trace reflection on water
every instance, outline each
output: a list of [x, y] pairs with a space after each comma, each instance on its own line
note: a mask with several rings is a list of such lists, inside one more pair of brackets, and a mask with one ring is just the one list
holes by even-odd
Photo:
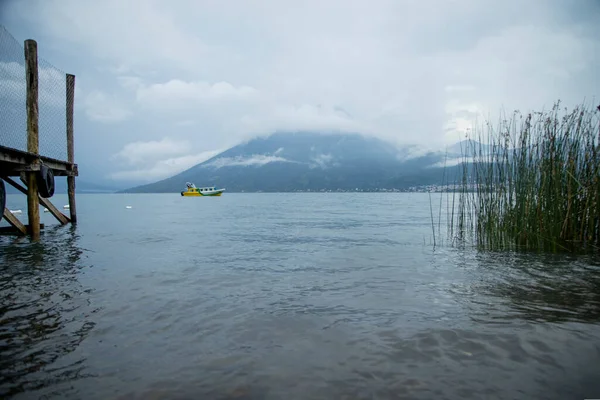
[[[30, 245], [26, 239], [0, 238], [0, 397], [100, 399], [444, 399], [519, 398], [569, 399], [600, 398], [600, 264], [595, 259], [504, 253], [485, 253], [422, 245], [430, 229], [428, 196], [383, 195], [272, 195], [231, 195], [214, 202], [194, 202], [170, 196], [83, 196], [78, 205], [81, 220], [76, 230], [69, 228], [47, 229], [41, 242]], [[115, 210], [114, 220], [105, 219], [102, 209]], [[207, 224], [189, 222], [214, 221], [207, 235]]]
[[58, 382], [75, 380], [80, 377], [84, 368], [84, 359], [69, 359], [65, 357], [76, 348], [95, 324], [89, 320], [90, 309], [86, 298], [89, 291], [78, 284], [77, 276], [82, 266], [80, 262], [83, 252], [77, 245], [78, 236], [73, 228], [55, 230], [49, 229], [39, 243], [31, 243], [25, 238], [2, 237], [0, 257], [0, 291], [2, 295], [0, 304], [0, 396], [8, 396], [24, 391], [41, 388]]

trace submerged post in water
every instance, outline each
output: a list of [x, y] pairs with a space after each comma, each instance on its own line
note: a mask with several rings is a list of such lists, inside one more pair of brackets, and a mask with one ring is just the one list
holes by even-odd
[[[26, 98], [27, 120], [27, 151], [35, 155], [39, 155], [39, 131], [38, 118], [39, 114], [38, 103], [38, 69], [37, 46], [36, 41], [30, 39], [25, 41], [26, 82], [27, 93]], [[29, 230], [33, 240], [38, 240], [40, 236], [40, 220], [39, 211], [38, 188], [35, 171], [27, 171], [27, 194]], [[37, 159], [35, 162], [40, 163]]]

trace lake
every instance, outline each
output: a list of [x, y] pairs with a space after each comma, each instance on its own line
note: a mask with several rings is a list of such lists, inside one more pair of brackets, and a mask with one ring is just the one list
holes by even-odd
[[[485, 252], [453, 248], [446, 242], [433, 246], [429, 195], [424, 193], [356, 193], [242, 194], [226, 193], [220, 198], [184, 198], [178, 195], [78, 194], [78, 226], [59, 227], [49, 213], [41, 213], [46, 226], [40, 243], [31, 244], [27, 238], [0, 237], [0, 397], [19, 399], [442, 399], [571, 399], [600, 398], [600, 263], [597, 258]], [[25, 196], [9, 195], [7, 208], [24, 210], [18, 217], [26, 220]], [[435, 228], [445, 232], [444, 215], [439, 216], [439, 195], [432, 195]], [[61, 209], [67, 198], [58, 194], [51, 200]]]

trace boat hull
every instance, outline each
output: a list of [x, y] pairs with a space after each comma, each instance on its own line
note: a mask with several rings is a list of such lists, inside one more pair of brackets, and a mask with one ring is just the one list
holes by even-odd
[[223, 192], [223, 190], [219, 190], [221, 191], [217, 191], [208, 193], [203, 193], [196, 191], [182, 191], [181, 194], [184, 197], [214, 197], [221, 196]]

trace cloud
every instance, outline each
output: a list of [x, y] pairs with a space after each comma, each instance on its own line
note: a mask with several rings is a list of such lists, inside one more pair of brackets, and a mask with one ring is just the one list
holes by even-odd
[[243, 133], [260, 134], [268, 134], [277, 131], [325, 131], [330, 132], [335, 131], [368, 133], [373, 132], [373, 128], [354, 119], [334, 107], [319, 105], [314, 106], [309, 104], [305, 104], [297, 106], [277, 104], [275, 100], [274, 102], [264, 104], [262, 108], [258, 108], [255, 113], [243, 115], [238, 126], [238, 130]]
[[286, 159], [278, 156], [260, 155], [253, 155], [250, 157], [224, 157], [218, 158], [211, 162], [203, 165], [203, 167], [212, 167], [217, 169], [219, 168], [233, 166], [262, 166], [270, 163], [277, 162], [293, 162]]
[[221, 151], [209, 151], [193, 155], [189, 155], [161, 160], [148, 167], [115, 172], [110, 175], [111, 179], [121, 180], [147, 182], [151, 182], [169, 177], [179, 173], [218, 154]]
[[453, 93], [470, 92], [475, 90], [477, 88], [473, 87], [475, 86], [469, 85], [452, 84], [447, 86], [443, 89], [448, 93]]
[[118, 180], [137, 180], [147, 182], [172, 176], [213, 157], [221, 152], [221, 150], [206, 151], [193, 154], [187, 141], [176, 140], [169, 137], [164, 138], [156, 141], [136, 142], [127, 144], [117, 153], [112, 158], [114, 161], [123, 163], [130, 168], [111, 173], [110, 178]]
[[166, 137], [160, 140], [144, 142], [140, 141], [129, 143], [123, 147], [121, 151], [114, 155], [114, 159], [123, 161], [129, 165], [133, 165], [150, 164], [169, 157], [185, 154], [190, 151], [190, 146], [188, 142], [175, 140], [169, 137]]
[[[472, 157], [450, 157], [445, 160], [435, 163], [433, 163], [425, 168], [442, 168], [446, 167], [447, 168], [451, 167], [456, 166], [462, 163], [472, 164], [476, 160]], [[478, 160], [478, 162], [486, 162], [486, 160]]]
[[120, 85], [124, 88], [128, 89], [137, 90], [143, 87], [143, 81], [139, 76], [131, 75], [133, 76], [127, 75], [118, 75], [117, 79]]
[[84, 100], [84, 105], [86, 114], [91, 120], [106, 123], [114, 123], [123, 121], [129, 118], [133, 113], [116, 97], [97, 90], [89, 93]]
[[[208, 46], [194, 31], [193, 25], [188, 25], [186, 29], [179, 21], [186, 6], [172, 8], [156, 0], [134, 0], [124, 3], [118, 0], [105, 0], [102, 4], [91, 1], [69, 0], [40, 0], [26, 6], [16, 2], [8, 6], [8, 12], [23, 16], [30, 24], [43, 24], [43, 30], [64, 44], [74, 45], [73, 50], [80, 54], [87, 49], [93, 55], [104, 61], [104, 65], [118, 72], [147, 70], [157, 65], [171, 64], [180, 68], [191, 70], [197, 69], [201, 61], [219, 55], [218, 46]], [[195, 12], [200, 11], [199, 5], [194, 5]], [[29, 12], [35, 8], [34, 14]]]
[[[575, 8], [560, 0], [510, 0], [492, 3], [475, 0], [428, 0], [421, 2], [406, 0], [342, 0], [294, 2], [261, 0], [237, 2], [233, 9], [226, 3], [183, 0], [172, 4], [155, 0], [118, 1], [34, 0], [27, 2], [8, 1], [0, 14], [0, 20], [13, 32], [26, 30], [39, 39], [47, 58], [78, 72], [78, 81], [90, 89], [84, 110], [88, 118], [78, 119], [78, 130], [92, 132], [94, 124], [110, 122], [115, 145], [91, 152], [99, 159], [106, 159], [130, 142], [145, 142], [170, 135], [189, 142], [189, 153], [168, 156], [172, 158], [229, 146], [257, 135], [289, 130], [348, 131], [377, 136], [398, 143], [441, 148], [464, 138], [464, 133], [486, 118], [495, 123], [501, 110], [534, 110], [548, 107], [559, 98], [566, 107], [598, 95], [600, 87], [596, 69], [600, 62], [600, 6], [596, 0], [581, 0]], [[82, 136], [77, 145], [91, 147], [94, 142]]]
[[147, 86], [139, 85], [136, 92], [136, 101], [143, 106], [156, 110], [164, 110], [175, 109], [180, 110], [200, 107], [205, 103], [216, 103], [224, 101], [241, 101], [248, 100], [256, 96], [259, 91], [249, 86], [242, 86], [236, 87], [229, 83], [224, 81], [218, 82], [212, 84], [207, 82], [199, 81], [186, 82], [178, 79], [174, 79], [164, 83], [160, 83], [152, 84]]
[[323, 169], [327, 168], [331, 164], [333, 160], [333, 156], [330, 154], [319, 154], [319, 155], [311, 157], [311, 161], [314, 162], [309, 166], [312, 168], [316, 168], [318, 167]]
[[196, 125], [196, 121], [192, 120], [183, 120], [176, 123], [177, 126], [186, 127]]

